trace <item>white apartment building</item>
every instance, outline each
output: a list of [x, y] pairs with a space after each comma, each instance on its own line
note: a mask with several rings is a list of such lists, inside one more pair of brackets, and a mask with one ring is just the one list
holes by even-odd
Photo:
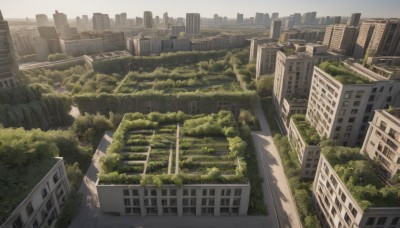
[[88, 55], [100, 53], [104, 52], [103, 38], [96, 38], [94, 39], [88, 39], [68, 40], [60, 39], [60, 41], [62, 52], [68, 55], [76, 57], [77, 56]]
[[320, 156], [321, 148], [319, 144], [320, 140], [318, 136], [316, 139], [311, 140], [306, 138], [304, 134], [312, 128], [310, 124], [305, 120], [305, 116], [292, 116], [289, 127], [288, 134], [288, 139], [292, 148], [293, 148], [297, 155], [299, 162], [301, 166], [300, 170], [300, 174], [302, 178], [306, 178], [313, 179], [315, 175], [319, 160]]
[[347, 56], [352, 56], [355, 43], [355, 42], [357, 38], [357, 28], [355, 27], [342, 24], [337, 24], [333, 25], [330, 25], [326, 28], [323, 43], [325, 45], [331, 50], [335, 52], [343, 54]]
[[188, 215], [204, 216], [237, 215], [246, 215], [249, 202], [250, 188], [249, 183], [245, 184], [186, 184], [178, 188], [174, 185], [165, 185], [160, 189], [153, 186], [149, 186], [143, 187], [139, 185], [104, 185], [97, 183], [97, 190], [101, 207], [103, 213], [110, 213], [122, 215], [139, 215], [143, 216], [156, 215], [160, 216], [171, 215], [183, 216]]
[[5, 228], [20, 228], [24, 227], [28, 228], [43, 227], [54, 227], [55, 222], [67, 198], [70, 191], [70, 188], [63, 160], [62, 158], [55, 158], [55, 164], [25, 198], [22, 202], [19, 203], [0, 227]]
[[317, 213], [321, 219], [322, 223], [324, 227], [344, 228], [350, 227], [371, 228], [389, 228], [400, 227], [400, 207], [381, 206], [373, 206], [363, 210], [359, 203], [343, 182], [330, 163], [323, 154], [319, 161], [319, 162], [312, 189], [314, 201], [317, 209]]
[[306, 119], [316, 128], [321, 137], [331, 139], [344, 146], [361, 146], [366, 132], [368, 128], [368, 121], [372, 120], [373, 116], [373, 111], [377, 109], [387, 108], [391, 105], [398, 105], [399, 101], [400, 87], [400, 80], [390, 80], [365, 68], [361, 64], [348, 62], [350, 63], [329, 63], [339, 65], [343, 75], [333, 76], [318, 67], [314, 67]]
[[373, 119], [370, 123], [370, 125], [363, 144], [361, 151], [365, 153], [373, 160], [380, 164], [383, 175], [387, 178], [391, 178], [400, 173], [400, 109], [394, 109], [390, 110], [375, 110], [375, 114]]
[[271, 74], [275, 72], [275, 68], [277, 52], [281, 49], [280, 48], [277, 44], [278, 43], [266, 43], [268, 44], [258, 45], [256, 64], [256, 80], [258, 80], [261, 75]]
[[273, 39], [269, 38], [253, 38], [255, 39], [251, 39], [250, 49], [249, 62], [255, 61], [257, 57], [258, 46], [265, 43], [269, 42], [273, 42]]

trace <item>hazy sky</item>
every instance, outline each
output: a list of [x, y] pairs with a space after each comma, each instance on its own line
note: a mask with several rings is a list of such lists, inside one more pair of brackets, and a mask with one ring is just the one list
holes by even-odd
[[317, 11], [317, 16], [348, 16], [354, 12], [361, 12], [363, 17], [400, 17], [400, 0], [0, 0], [0, 7], [5, 18], [23, 18], [25, 17], [34, 18], [35, 14], [46, 13], [51, 19], [53, 11], [57, 9], [67, 14], [68, 18], [74, 18], [83, 14], [88, 14], [91, 18], [92, 13], [97, 12], [108, 13], [112, 18], [117, 13], [126, 12], [129, 19], [138, 16], [142, 17], [145, 10], [149, 10], [153, 12], [153, 16], [157, 15], [161, 17], [164, 12], [168, 12], [171, 17], [183, 17], [186, 12], [196, 12], [200, 13], [202, 17], [211, 17], [215, 13], [232, 18], [236, 17], [237, 12], [244, 13], [245, 17], [254, 16], [255, 12], [261, 12], [266, 13], [279, 12], [281, 16], [288, 16], [294, 12], [298, 12], [302, 13], [312, 11]]

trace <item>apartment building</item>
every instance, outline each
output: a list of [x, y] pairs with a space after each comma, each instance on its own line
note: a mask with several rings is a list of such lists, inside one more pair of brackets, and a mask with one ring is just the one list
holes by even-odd
[[171, 35], [174, 36], [180, 36], [178, 35], [182, 32], [185, 32], [185, 26], [183, 25], [172, 25], [171, 28]]
[[54, 162], [52, 166], [50, 166], [48, 172], [43, 177], [25, 197], [9, 214], [9, 215], [4, 221], [0, 221], [0, 227], [4, 228], [27, 227], [54, 227], [55, 222], [62, 209], [70, 191], [70, 188], [63, 160], [62, 158], [54, 158]]
[[320, 137], [307, 120], [305, 120], [305, 116], [297, 114], [292, 116], [290, 122], [288, 130], [288, 139], [291, 146], [296, 153], [300, 164], [300, 174], [302, 178], [313, 179], [315, 175], [317, 168], [320, 156], [321, 148], [319, 144], [320, 142]]
[[399, 41], [400, 37], [400, 19], [372, 19], [370, 20], [364, 20], [361, 24], [358, 37], [356, 43], [354, 51], [354, 58], [359, 59], [363, 59], [366, 54], [368, 57], [379, 56], [396, 56], [400, 55], [400, 45]]
[[[400, 84], [400, 80], [392, 80], [371, 71], [359, 64], [349, 61], [346, 63], [336, 63], [328, 62], [324, 63], [319, 67], [315, 66], [312, 80], [307, 112], [307, 119], [316, 129], [321, 137], [331, 139], [344, 146], [361, 146], [368, 127], [368, 121], [372, 120], [374, 110], [379, 109], [386, 108], [390, 105], [399, 105]], [[328, 69], [334, 69], [332, 72]]]
[[66, 40], [60, 39], [60, 41], [62, 52], [68, 55], [76, 57], [79, 56], [95, 54], [104, 52], [103, 39], [99, 38], [96, 38], [92, 39], [84, 39], [70, 40]]
[[323, 32], [315, 30], [308, 30], [300, 31], [296, 29], [289, 29], [287, 30], [283, 30], [280, 35], [279, 40], [279, 42], [284, 43], [290, 42], [290, 40], [302, 40], [305, 42], [314, 42], [318, 41], [322, 38], [324, 37]]
[[46, 14], [37, 14], [36, 17], [37, 26], [39, 27], [42, 26], [49, 26], [50, 23], [49, 22], [48, 18]]
[[275, 40], [279, 40], [281, 29], [282, 22], [278, 20], [276, 20], [272, 22], [270, 32], [270, 38], [274, 39]]
[[326, 27], [325, 34], [323, 42], [324, 45], [328, 46], [329, 50], [348, 56], [352, 56], [355, 43], [355, 42], [357, 38], [357, 28], [355, 27], [342, 24], [336, 24], [334, 25], [330, 25]]
[[250, 51], [249, 62], [255, 61], [257, 57], [258, 45], [263, 44], [269, 42], [273, 42], [273, 39], [269, 38], [253, 38], [252, 40], [251, 38]]
[[243, 20], [244, 22], [243, 18], [244, 18], [243, 14], [239, 13], [237, 13], [237, 18], [236, 23], [239, 24], [243, 24]]
[[94, 13], [92, 18], [93, 26], [93, 30], [108, 30], [111, 28], [111, 24], [110, 19], [108, 14], [96, 13]]
[[104, 52], [119, 51], [124, 50], [126, 49], [125, 42], [125, 37], [124, 32], [104, 31], [86, 31], [81, 33], [81, 38], [84, 39], [92, 39], [101, 38], [103, 41], [103, 46]]
[[17, 81], [16, 76], [18, 72], [18, 67], [16, 63], [16, 59], [13, 42], [11, 36], [9, 27], [8, 22], [4, 20], [0, 10], [0, 88], [11, 88], [17, 86]]
[[281, 49], [280, 48], [277, 44], [278, 43], [268, 43], [266, 44], [258, 45], [256, 64], [256, 80], [258, 80], [261, 75], [272, 74], [275, 72], [275, 68], [277, 52]]
[[151, 11], [145, 11], [144, 14], [143, 18], [144, 20], [144, 27], [147, 28], [152, 28], [153, 26], [153, 16]]
[[385, 177], [389, 179], [400, 173], [400, 111], [399, 107], [394, 109], [384, 110], [375, 110], [375, 114], [373, 119], [370, 123], [370, 125], [363, 144], [361, 151], [369, 156], [371, 160], [373, 160], [380, 164], [381, 172]]
[[354, 13], [350, 16], [352, 17], [348, 20], [347, 24], [351, 26], [358, 27], [361, 16], [361, 13]]
[[186, 34], [189, 35], [199, 35], [200, 33], [200, 14], [198, 13], [187, 13], [186, 16]]
[[292, 115], [296, 114], [300, 114], [305, 115], [307, 110], [308, 100], [307, 98], [284, 98], [283, 101], [281, 109], [281, 118], [286, 129], [290, 129], [289, 128], [291, 117]]
[[67, 26], [68, 26], [68, 24], [67, 15], [63, 13], [60, 13], [56, 10], [54, 14], [53, 15], [54, 23], [57, 30], [63, 29], [62, 28], [62, 27]]
[[[369, 184], [376, 184], [368, 181], [374, 180], [381, 186], [387, 185], [374, 174], [374, 170], [371, 170], [373, 166], [371, 162], [365, 160], [360, 154], [355, 158], [347, 157], [344, 153], [341, 157], [334, 154], [331, 150], [329, 156], [333, 159], [329, 159], [324, 155], [324, 149], [320, 158], [312, 189], [314, 202], [319, 216], [324, 227], [360, 227], [362, 228], [377, 227], [387, 228], [400, 226], [400, 205], [397, 197], [386, 196], [388, 198], [382, 197], [381, 193], [374, 197], [369, 197], [366, 195], [355, 194], [354, 190], [356, 187], [365, 188]], [[342, 178], [346, 174], [335, 172], [340, 169], [346, 170], [357, 178], [360, 174], [351, 169], [353, 162], [365, 164], [364, 168], [370, 177], [363, 179], [369, 183], [362, 183], [362, 181], [355, 181], [355, 187], [348, 188], [350, 184], [348, 178], [344, 182]]]

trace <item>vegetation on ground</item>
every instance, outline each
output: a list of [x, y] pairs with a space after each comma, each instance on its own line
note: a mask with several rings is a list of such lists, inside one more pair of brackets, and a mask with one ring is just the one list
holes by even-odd
[[52, 54], [48, 55], [48, 61], [51, 62], [55, 61], [64, 60], [72, 58], [72, 57], [64, 53], [54, 53], [56, 54]]

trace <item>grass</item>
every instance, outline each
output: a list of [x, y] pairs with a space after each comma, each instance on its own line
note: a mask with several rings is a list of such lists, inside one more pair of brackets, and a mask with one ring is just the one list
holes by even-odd
[[353, 71], [347, 66], [344, 63], [340, 62], [331, 62], [327, 61], [320, 64], [319, 67], [321, 69], [332, 76], [333, 77], [342, 84], [369, 84], [372, 82], [363, 76]]

